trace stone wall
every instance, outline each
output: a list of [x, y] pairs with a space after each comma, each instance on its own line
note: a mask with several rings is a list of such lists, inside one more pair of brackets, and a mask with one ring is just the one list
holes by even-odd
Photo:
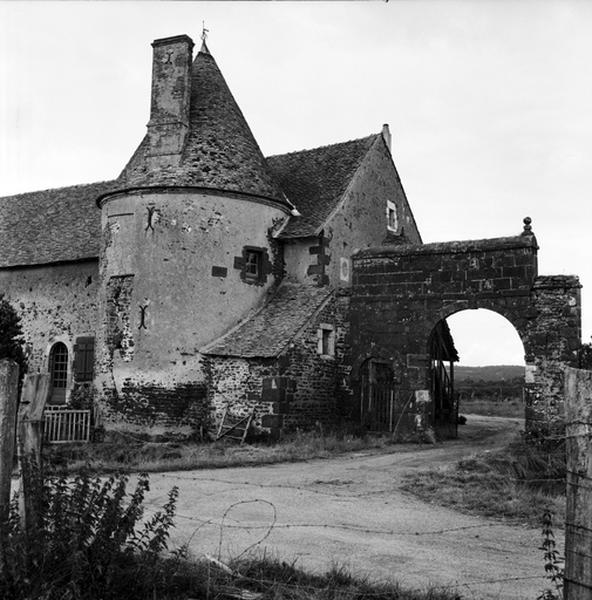
[[566, 365], [575, 366], [577, 359], [577, 353], [581, 343], [581, 301], [580, 294], [581, 286], [577, 277], [566, 275], [537, 277], [532, 288], [532, 308], [536, 318], [530, 320], [524, 334], [527, 367], [526, 398], [526, 419], [530, 429], [552, 427], [563, 420], [564, 408], [564, 370]]
[[[227, 405], [232, 414], [243, 416], [255, 409], [255, 426], [277, 433], [279, 429], [289, 430], [297, 427], [310, 428], [321, 422], [325, 426], [334, 425], [351, 411], [351, 393], [348, 387], [349, 367], [346, 363], [347, 295], [331, 298], [314, 316], [292, 341], [281, 355], [274, 359], [227, 357], [210, 357], [209, 366], [210, 397], [215, 421], [220, 419]], [[331, 355], [320, 355], [319, 332], [321, 326], [333, 332], [332, 343], [333, 348]]]
[[[526, 226], [524, 235], [508, 238], [370, 249], [359, 253], [354, 259], [354, 278], [352, 294], [352, 323], [353, 383], [359, 398], [359, 367], [368, 358], [386, 360], [393, 365], [395, 380], [402, 397], [409, 398], [410, 394], [426, 400], [430, 382], [430, 356], [428, 352], [428, 341], [434, 328], [439, 321], [461, 310], [483, 308], [492, 310], [507, 318], [515, 327], [524, 344], [527, 372], [531, 378], [531, 391], [527, 416], [531, 425], [537, 419], [547, 420], [562, 413], [560, 392], [562, 388], [561, 369], [573, 359], [580, 344], [579, 283], [575, 277], [537, 277], [537, 242]], [[432, 408], [429, 402], [415, 408], [428, 420]]]
[[21, 319], [30, 373], [47, 372], [49, 352], [55, 342], [62, 342], [67, 346], [69, 362], [67, 391], [71, 390], [74, 383], [72, 373], [74, 345], [77, 337], [94, 337], [98, 313], [98, 263], [95, 259], [76, 263], [60, 264], [21, 268], [6, 268], [0, 270], [0, 290], [14, 307]]

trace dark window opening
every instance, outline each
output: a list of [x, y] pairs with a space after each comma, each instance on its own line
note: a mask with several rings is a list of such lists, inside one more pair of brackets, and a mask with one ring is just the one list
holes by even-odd
[[326, 329], [322, 329], [322, 355], [330, 355], [332, 350], [331, 345], [331, 336], [332, 332]]

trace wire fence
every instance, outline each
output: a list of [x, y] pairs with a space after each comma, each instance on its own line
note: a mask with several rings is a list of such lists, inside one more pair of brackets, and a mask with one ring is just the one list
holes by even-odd
[[[302, 522], [289, 523], [279, 522], [276, 507], [267, 499], [256, 499], [235, 502], [224, 511], [222, 519], [203, 519], [192, 515], [179, 513], [178, 518], [198, 524], [189, 538], [193, 539], [204, 527], [219, 527], [218, 557], [220, 558], [223, 538], [232, 531], [262, 532], [260, 538], [253, 542], [235, 558], [243, 557], [253, 550], [261, 547], [274, 531], [287, 530], [334, 530], [349, 531], [360, 534], [401, 537], [426, 537], [457, 533], [469, 530], [490, 530], [508, 527], [504, 522], [489, 522], [449, 527], [421, 529], [413, 528], [408, 530], [373, 527], [342, 523]], [[492, 578], [482, 578], [460, 579], [449, 584], [428, 586], [433, 590], [467, 590], [496, 585], [507, 586], [515, 582], [537, 582], [542, 586], [548, 585], [543, 564], [541, 559], [540, 571], [529, 573]], [[316, 490], [305, 485], [296, 485], [277, 483], [264, 483], [169, 473], [165, 477], [187, 481], [211, 481], [236, 485], [246, 485], [262, 489], [271, 488], [287, 488], [325, 496], [341, 496], [333, 491]], [[589, 439], [592, 435], [592, 425], [585, 421], [575, 420], [563, 424], [566, 432], [562, 435], [557, 433], [539, 436], [538, 440], [544, 442], [560, 442], [573, 439]], [[274, 514], [269, 523], [246, 523], [233, 518], [232, 511], [242, 504], [265, 503]], [[565, 477], [546, 477], [530, 478], [512, 477], [513, 482], [530, 483], [556, 481], [565, 481], [567, 486], [574, 486], [592, 491], [592, 484], [586, 484], [592, 479], [589, 475], [567, 468]], [[564, 524], [566, 530], [585, 532], [588, 536], [592, 532], [591, 528], [583, 524], [567, 519]], [[592, 554], [575, 549], [572, 554], [587, 560], [592, 560]], [[278, 585], [275, 580], [257, 579], [256, 583], [263, 585]], [[412, 592], [424, 591], [426, 587], [408, 590]], [[562, 565], [564, 559], [560, 556], [558, 564]], [[344, 597], [350, 594], [347, 590], [343, 590]], [[290, 584], [281, 583], [282, 587], [290, 587]], [[298, 584], [295, 588], [302, 589], [302, 585]], [[373, 594], [364, 592], [368, 597]], [[349, 498], [356, 494], [347, 494]]]

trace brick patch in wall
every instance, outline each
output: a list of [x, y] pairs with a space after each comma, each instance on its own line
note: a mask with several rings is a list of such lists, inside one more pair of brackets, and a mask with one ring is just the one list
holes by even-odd
[[103, 390], [103, 401], [108, 415], [112, 418], [136, 424], [173, 426], [178, 425], [191, 425], [195, 428], [208, 425], [209, 408], [207, 401], [207, 392], [205, 384], [200, 382], [180, 384], [170, 387], [154, 384], [136, 384], [131, 379], [127, 379], [119, 392], [111, 388]]

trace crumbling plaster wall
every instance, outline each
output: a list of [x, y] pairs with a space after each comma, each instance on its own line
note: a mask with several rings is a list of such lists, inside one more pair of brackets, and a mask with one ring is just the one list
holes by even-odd
[[[381, 136], [372, 146], [353, 179], [341, 205], [329, 221], [324, 236], [328, 241], [326, 245], [327, 265], [324, 272], [332, 286], [350, 286], [352, 281], [351, 266], [351, 255], [360, 250], [380, 245], [389, 237], [389, 243], [421, 243], [421, 239], [390, 153]], [[395, 203], [397, 215], [397, 227], [395, 231], [387, 230], [387, 200]]]
[[68, 389], [72, 388], [73, 382], [72, 377], [73, 349], [76, 338], [80, 336], [94, 336], [98, 317], [98, 260], [85, 261], [65, 264], [54, 264], [20, 268], [0, 269], [0, 289], [16, 310], [21, 319], [29, 368], [29, 372], [47, 372], [49, 352], [52, 345], [58, 341], [65, 343], [69, 353]]
[[[421, 239], [390, 153], [382, 138], [377, 138], [356, 173], [337, 208], [329, 219], [325, 228], [318, 236], [286, 241], [284, 255], [287, 276], [302, 282], [348, 288], [351, 284], [351, 255], [359, 250], [380, 245], [388, 238], [388, 243], [421, 243]], [[387, 229], [387, 200], [395, 203], [397, 214], [397, 227], [395, 231]]]
[[[103, 206], [103, 247], [101, 259], [101, 313], [97, 360], [106, 416], [110, 427], [150, 429], [157, 435], [163, 429], [184, 425], [186, 433], [203, 421], [207, 413], [205, 379], [200, 348], [227, 331], [261, 303], [282, 272], [281, 250], [271, 235], [286, 217], [286, 211], [267, 201], [226, 194], [171, 191], [167, 193], [141, 193], [111, 197]], [[264, 255], [264, 275], [260, 281], [249, 283], [241, 277], [244, 246], [260, 248]]]

